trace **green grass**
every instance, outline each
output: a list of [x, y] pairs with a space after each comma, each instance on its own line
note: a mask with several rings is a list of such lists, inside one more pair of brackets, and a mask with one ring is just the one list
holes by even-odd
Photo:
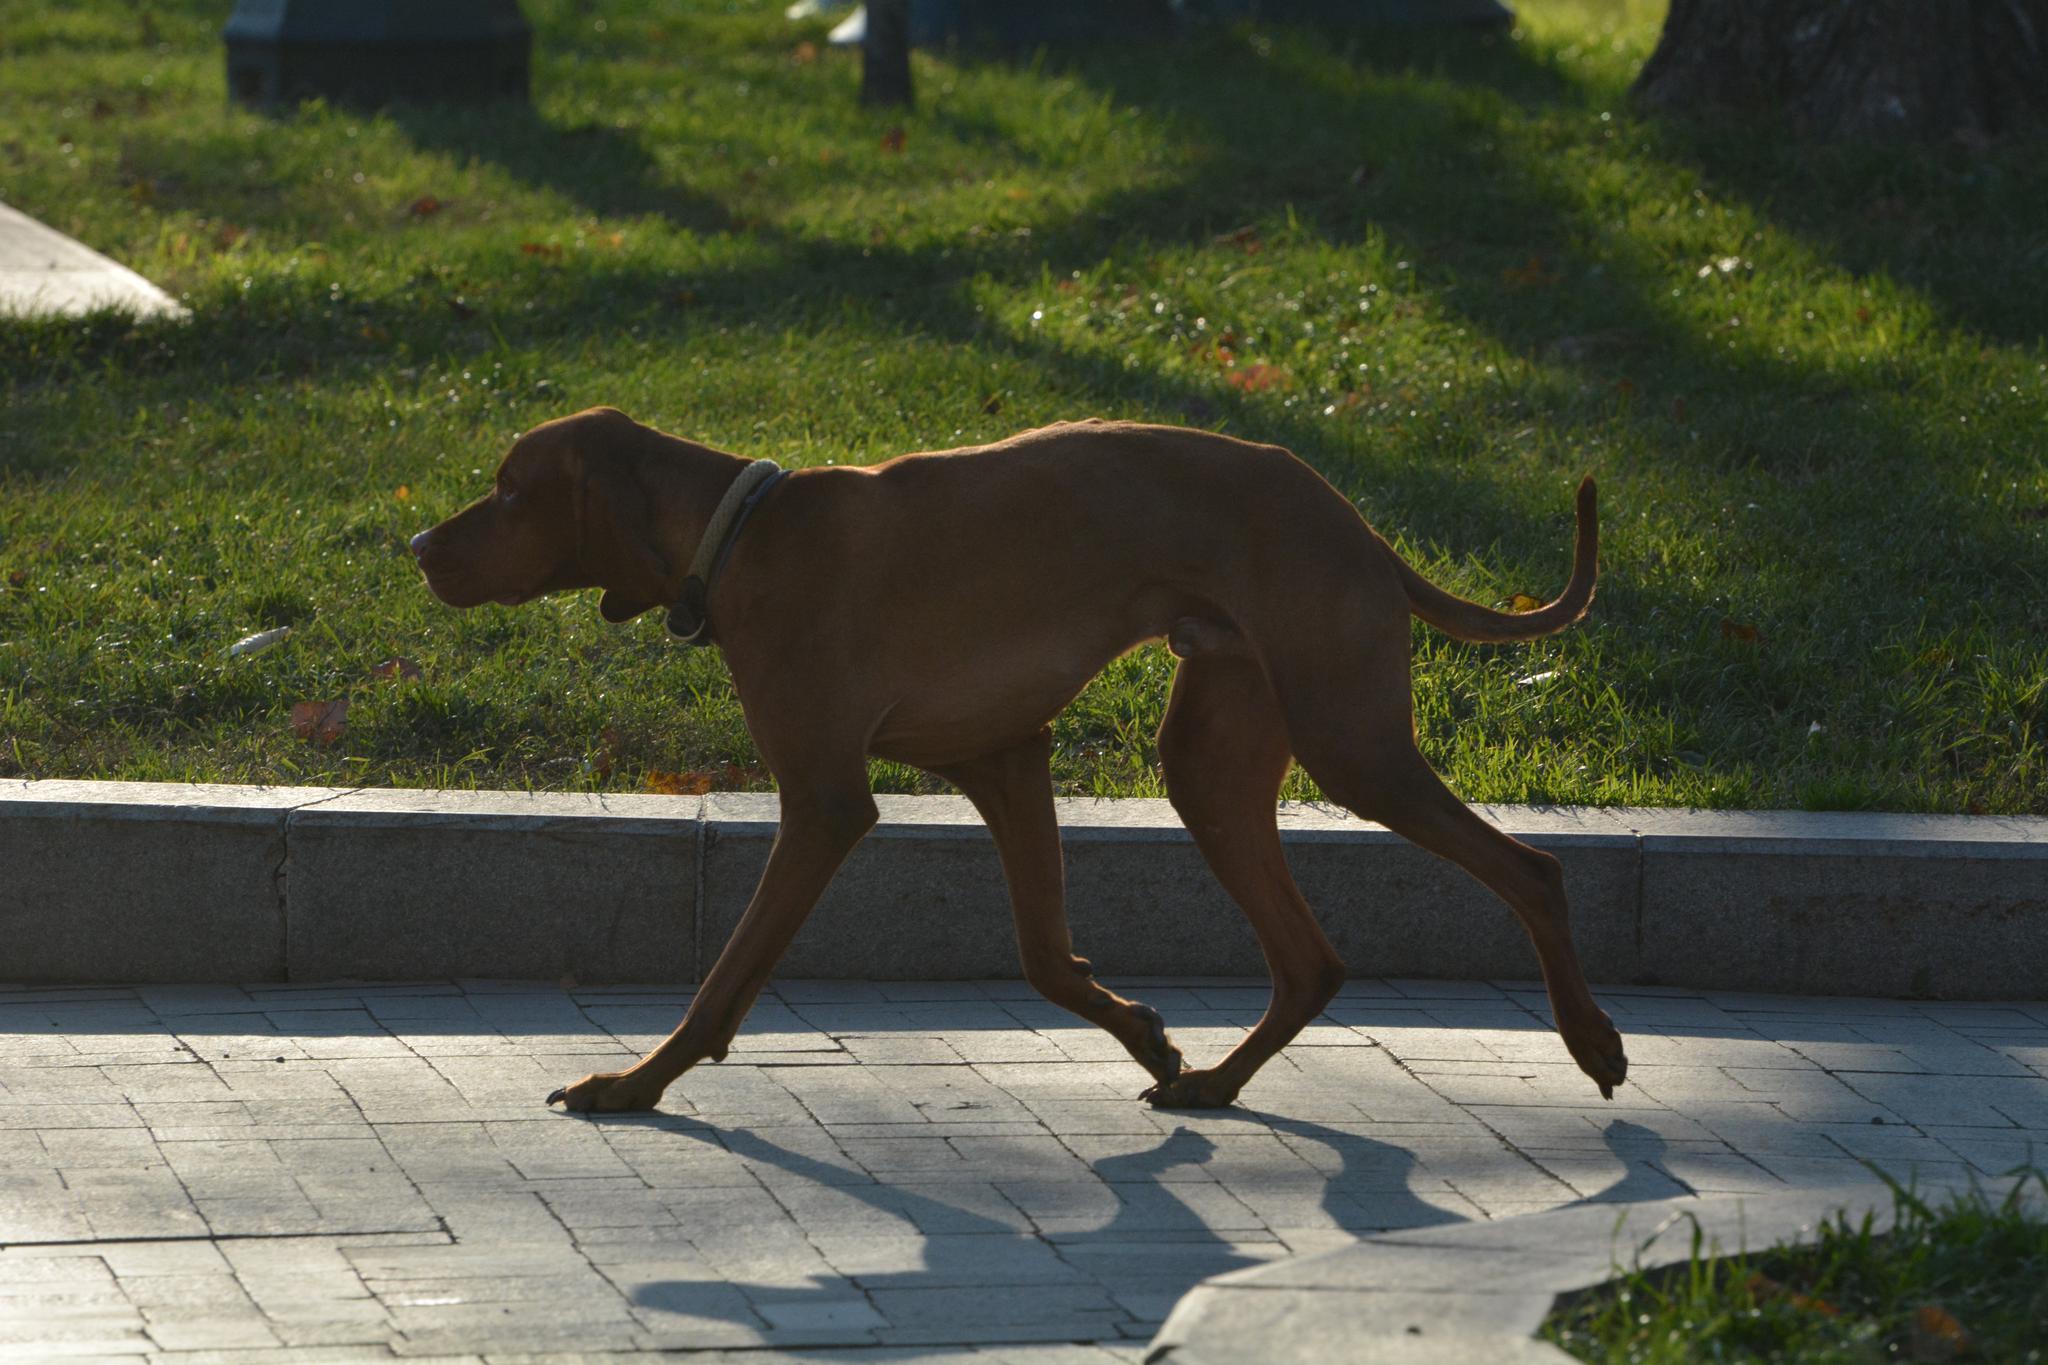
[[2005, 1365], [2037, 1365], [2048, 1358], [2048, 1223], [2039, 1200], [2024, 1202], [2028, 1180], [2048, 1190], [2048, 1180], [2034, 1171], [1998, 1200], [1975, 1189], [1936, 1206], [1895, 1185], [1896, 1221], [1888, 1235], [1874, 1235], [1870, 1218], [1854, 1223], [1839, 1215], [1808, 1245], [1724, 1258], [1695, 1244], [1691, 1260], [1659, 1271], [1636, 1271], [1560, 1306], [1540, 1335], [1580, 1359], [1610, 1365], [1690, 1365], [1694, 1362], [1798, 1362], [1803, 1365], [1876, 1365], [1880, 1362], [1990, 1361]]
[[[1471, 647], [1416, 628], [1417, 725], [1425, 751], [1470, 800], [2043, 812], [2047, 670], [2048, 148], [1803, 147], [1767, 128], [1658, 122], [1630, 112], [1624, 88], [1656, 37], [1656, 5], [1530, 0], [1512, 37], [1355, 35], [1279, 27], [1214, 29], [1156, 48], [1006, 61], [919, 54], [920, 107], [905, 118], [859, 108], [856, 59], [781, 21], [779, 0], [713, 5], [527, 0], [538, 31], [533, 111], [248, 114], [225, 105], [217, 2], [0, 0], [0, 184], [8, 201], [112, 254], [189, 301], [187, 324], [0, 320], [0, 775], [632, 789], [654, 774], [755, 762], [721, 661], [665, 641], [658, 615], [606, 628], [588, 596], [458, 615], [430, 599], [402, 547], [406, 536], [476, 495], [515, 431], [596, 402], [733, 451], [796, 463], [863, 462], [1088, 414], [1197, 423], [1287, 445], [1319, 468], [1435, 580], [1487, 602], [1553, 593], [1566, 577], [1572, 484], [1587, 469], [1602, 479], [1605, 577], [1590, 620], [1533, 647]], [[1172, 661], [1155, 647], [1118, 661], [1058, 724], [1058, 779], [1073, 793], [1158, 794], [1153, 734]], [[348, 734], [329, 748], [293, 736], [293, 702], [350, 699]], [[229, 659], [236, 638], [285, 623], [295, 634], [275, 650]], [[419, 682], [374, 681], [371, 666], [400, 654], [423, 666]], [[884, 788], [923, 790], [919, 773], [881, 769]]]

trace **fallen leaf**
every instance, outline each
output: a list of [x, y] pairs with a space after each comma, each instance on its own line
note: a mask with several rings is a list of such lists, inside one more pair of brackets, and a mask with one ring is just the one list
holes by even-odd
[[1224, 377], [1232, 386], [1246, 392], [1257, 392], [1291, 386], [1291, 377], [1285, 369], [1276, 365], [1260, 362], [1232, 370]]
[[564, 249], [561, 245], [549, 243], [523, 242], [520, 249], [523, 254], [551, 259], [557, 259], [563, 255]]
[[1725, 615], [1720, 624], [1721, 633], [1724, 639], [1732, 642], [1751, 644], [1760, 643], [1760, 632], [1754, 624], [1740, 623]]
[[408, 485], [401, 484], [394, 491], [394, 498], [402, 502], [411, 500], [411, 492]]
[[816, 44], [810, 41], [803, 41], [796, 45], [791, 54], [791, 61], [797, 65], [808, 65], [814, 63], [819, 55], [819, 50]]
[[237, 225], [222, 223], [214, 232], [213, 239], [216, 249], [226, 251], [243, 241], [248, 235], [247, 230]]
[[7, 581], [11, 587], [23, 587], [28, 579], [27, 570], [16, 569], [9, 572]]
[[602, 727], [596, 748], [586, 761], [586, 765], [597, 777], [608, 778], [619, 764], [623, 743], [621, 732], [614, 726]]
[[291, 709], [291, 722], [295, 735], [302, 740], [309, 740], [325, 747], [336, 743], [346, 732], [346, 717], [349, 704], [346, 699], [338, 700], [294, 703]]
[[907, 136], [903, 126], [897, 125], [892, 127], [883, 134], [880, 143], [881, 150], [892, 154], [901, 153], [905, 147]]
[[383, 328], [372, 324], [364, 323], [359, 330], [362, 337], [367, 340], [381, 343], [389, 340], [389, 333]]
[[400, 681], [420, 679], [423, 675], [422, 669], [415, 661], [403, 656], [397, 656], [374, 665], [370, 671], [372, 678]]
[[1915, 1314], [1916, 1323], [1922, 1330], [1932, 1335], [1959, 1343], [1967, 1339], [1968, 1333], [1961, 1323], [1941, 1306], [1931, 1304], [1920, 1307]]
[[1872, 320], [1872, 315], [1870, 310], [1866, 307], [1858, 307], [1855, 314], [1857, 321], [1862, 324], [1869, 324]]
[[1263, 249], [1263, 243], [1257, 228], [1252, 225], [1246, 225], [1226, 233], [1220, 234], [1212, 239], [1214, 244], [1223, 245], [1235, 245], [1248, 255], [1259, 254]]
[[1516, 613], [1524, 613], [1538, 609], [1544, 605], [1543, 600], [1521, 592], [1514, 592], [1509, 599], [1510, 610]]
[[408, 210], [411, 216], [422, 219], [437, 215], [446, 205], [433, 195], [423, 195], [412, 202]]
[[698, 772], [687, 772], [677, 773], [654, 771], [648, 773], [644, 781], [644, 788], [648, 793], [674, 796], [705, 795], [712, 789], [712, 779], [710, 773]]
[[1513, 287], [1526, 288], [1549, 287], [1559, 283], [1560, 275], [1551, 268], [1546, 258], [1541, 253], [1532, 253], [1523, 265], [1506, 268], [1502, 273], [1503, 281]]

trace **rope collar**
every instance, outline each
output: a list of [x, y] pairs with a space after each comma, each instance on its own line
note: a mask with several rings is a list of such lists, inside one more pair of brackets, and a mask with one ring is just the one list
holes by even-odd
[[745, 466], [728, 488], [709, 521], [677, 601], [670, 606], [666, 628], [688, 645], [699, 646], [713, 643], [706, 605], [710, 589], [729, 557], [744, 525], [757, 507], [788, 474], [773, 459], [758, 459]]

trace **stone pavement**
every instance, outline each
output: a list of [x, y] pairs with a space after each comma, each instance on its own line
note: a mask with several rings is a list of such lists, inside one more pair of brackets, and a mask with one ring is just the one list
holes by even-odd
[[[1225, 1113], [1161, 1113], [1133, 1099], [1146, 1080], [1107, 1037], [1037, 1000], [1022, 983], [784, 982], [761, 1001], [728, 1061], [687, 1075], [657, 1114], [585, 1120], [540, 1105], [552, 1085], [623, 1062], [668, 1032], [687, 997], [673, 992], [489, 983], [0, 990], [0, 1359], [334, 1360], [441, 1357], [469, 1360], [686, 1349], [739, 1359], [1133, 1362], [1178, 1297], [1204, 1277], [1390, 1230], [1566, 1206], [1848, 1183], [1867, 1157], [1899, 1176], [1952, 1179], [2048, 1160], [2048, 1003], [1954, 1004], [1631, 989], [1601, 992], [1630, 1041], [1631, 1083], [1603, 1104], [1547, 1027], [1540, 990], [1515, 983], [1359, 981]], [[1161, 1009], [1192, 1059], [1211, 1061], [1258, 1016], [1262, 986], [1182, 980], [1126, 988]]]

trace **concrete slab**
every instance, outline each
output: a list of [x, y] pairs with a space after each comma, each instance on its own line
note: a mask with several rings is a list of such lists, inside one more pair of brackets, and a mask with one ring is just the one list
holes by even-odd
[[0, 202], [0, 314], [23, 317], [83, 315], [102, 310], [124, 311], [139, 318], [181, 318], [189, 311], [149, 281], [120, 264], [10, 206]]
[[335, 789], [13, 780], [0, 789], [0, 944], [0, 976], [19, 982], [282, 980], [285, 972], [284, 825], [291, 810], [342, 795]]
[[[1532, 1337], [1560, 1295], [1607, 1283], [1618, 1265], [1653, 1269], [1690, 1259], [1697, 1235], [1710, 1256], [1813, 1240], [1820, 1225], [1840, 1212], [1857, 1222], [1868, 1212], [1880, 1234], [1891, 1226], [1895, 1206], [1889, 1187], [1872, 1177], [1836, 1188], [1782, 1188], [1768, 1194], [1678, 1198], [1622, 1204], [1587, 1202], [1498, 1221], [1381, 1234], [1342, 1248], [1216, 1276], [1180, 1300], [1152, 1342], [1147, 1365], [1212, 1365], [1241, 1360], [1455, 1364], [1497, 1360], [1566, 1365], [1573, 1357]], [[1941, 1186], [1921, 1184], [1921, 1197], [1939, 1196]]]
[[405, 979], [425, 974], [572, 979], [580, 983], [694, 981], [699, 821], [696, 798], [556, 793], [381, 791], [354, 792], [294, 813], [288, 825], [286, 966], [292, 979]]

